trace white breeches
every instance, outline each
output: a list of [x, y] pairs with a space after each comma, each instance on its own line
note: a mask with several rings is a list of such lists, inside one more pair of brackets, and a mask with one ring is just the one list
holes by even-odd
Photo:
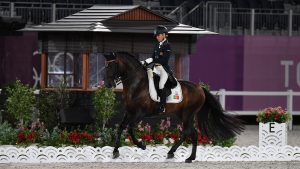
[[158, 72], [158, 74], [160, 77], [159, 85], [159, 89], [163, 89], [166, 82], [168, 78], [168, 74], [167, 73], [163, 67], [164, 66], [159, 65], [157, 66], [155, 66], [155, 68]]

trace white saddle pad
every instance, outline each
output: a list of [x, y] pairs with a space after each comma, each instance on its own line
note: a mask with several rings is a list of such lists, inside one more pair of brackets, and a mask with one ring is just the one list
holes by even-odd
[[[181, 102], [183, 98], [181, 86], [179, 82], [177, 80], [177, 86], [175, 88], [171, 89], [171, 93], [166, 99], [166, 103], [179, 103]], [[155, 88], [153, 76], [153, 70], [151, 69], [147, 69], [147, 71], [149, 82], [149, 93], [152, 100], [156, 102], [160, 102], [160, 98], [158, 97], [157, 92]]]

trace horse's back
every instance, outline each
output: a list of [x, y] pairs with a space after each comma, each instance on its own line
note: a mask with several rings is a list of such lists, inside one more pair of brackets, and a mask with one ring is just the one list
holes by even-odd
[[199, 104], [203, 102], [204, 102], [205, 96], [205, 94], [202, 87], [198, 84], [193, 83], [193, 82], [182, 80], [178, 80], [181, 86], [183, 94], [183, 99], [186, 100], [191, 101], [195, 101], [199, 103]]

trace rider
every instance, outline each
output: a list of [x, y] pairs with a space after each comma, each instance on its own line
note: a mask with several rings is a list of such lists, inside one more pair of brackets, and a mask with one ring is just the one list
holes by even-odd
[[159, 72], [160, 79], [159, 84], [159, 89], [158, 94], [160, 98], [160, 102], [159, 111], [161, 112], [165, 112], [166, 98], [166, 93], [165, 84], [168, 78], [168, 73], [170, 73], [171, 72], [168, 63], [171, 53], [171, 49], [170, 44], [167, 39], [168, 35], [168, 30], [165, 26], [161, 25], [159, 25], [155, 28], [154, 32], [154, 36], [157, 38], [155, 39], [159, 42], [155, 45], [152, 57], [153, 58], [149, 58], [144, 61], [142, 61], [143, 65], [145, 63], [149, 64], [153, 62], [155, 67]]

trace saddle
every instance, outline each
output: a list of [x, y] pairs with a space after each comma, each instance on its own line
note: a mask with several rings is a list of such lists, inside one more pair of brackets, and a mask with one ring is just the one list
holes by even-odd
[[[166, 93], [167, 98], [171, 93], [171, 89], [175, 88], [177, 85], [177, 80], [175, 79], [173, 75], [167, 72], [168, 74], [168, 79], [164, 87], [165, 87]], [[158, 75], [155, 73], [153, 73], [154, 84], [156, 91], [159, 91], [159, 83], [160, 79], [159, 75]]]
[[[169, 103], [178, 103], [182, 101], [183, 97], [180, 83], [177, 81], [175, 77], [169, 74], [168, 79], [165, 85], [166, 93], [166, 98], [167, 96], [166, 102]], [[160, 77], [155, 73], [155, 69], [154, 72], [151, 68], [147, 68], [148, 81], [149, 85], [149, 93], [152, 100], [156, 102], [160, 102], [160, 98], [158, 96], [157, 92], [159, 89], [159, 83]]]

